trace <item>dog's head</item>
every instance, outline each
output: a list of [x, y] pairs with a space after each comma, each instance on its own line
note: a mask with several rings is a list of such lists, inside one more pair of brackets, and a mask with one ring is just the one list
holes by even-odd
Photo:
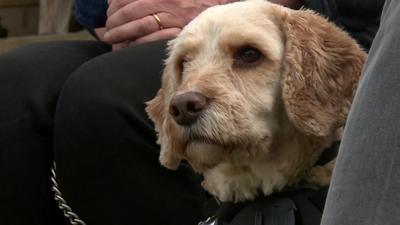
[[249, 1], [213, 7], [202, 13], [186, 27], [176, 39], [170, 42], [169, 54], [163, 76], [161, 88], [155, 98], [148, 103], [147, 112], [154, 123], [159, 136], [158, 142], [161, 146], [160, 162], [171, 170], [177, 168], [181, 159], [187, 159], [196, 170], [203, 171], [216, 165], [228, 157], [236, 157], [238, 161], [256, 151], [263, 151], [267, 154], [285, 118], [297, 131], [309, 137], [321, 138], [332, 137], [336, 130], [344, 125], [348, 111], [365, 58], [365, 54], [347, 34], [311, 11], [294, 11], [271, 3], [260, 1]]

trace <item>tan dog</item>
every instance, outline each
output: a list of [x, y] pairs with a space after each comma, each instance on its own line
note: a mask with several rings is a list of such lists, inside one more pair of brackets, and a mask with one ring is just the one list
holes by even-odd
[[296, 11], [263, 1], [247, 1], [209, 8], [189, 24], [176, 39], [170, 42], [169, 54], [163, 76], [162, 87], [155, 98], [148, 103], [147, 111], [154, 124], [159, 136], [158, 142], [161, 146], [160, 162], [169, 169], [176, 169], [181, 160], [187, 160], [195, 170], [204, 176], [203, 187], [222, 201], [242, 201], [255, 198], [260, 192], [265, 195], [303, 181], [324, 185], [329, 184], [333, 161], [326, 168], [313, 166], [324, 149], [328, 147], [338, 138], [338, 134], [344, 125], [366, 55], [349, 35], [311, 11]]

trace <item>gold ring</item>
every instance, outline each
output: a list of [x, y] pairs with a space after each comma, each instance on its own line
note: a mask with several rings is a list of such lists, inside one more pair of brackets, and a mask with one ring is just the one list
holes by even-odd
[[157, 14], [152, 14], [153, 17], [156, 21], [159, 27], [159, 30], [165, 29], [164, 28], [159, 17], [158, 18]]

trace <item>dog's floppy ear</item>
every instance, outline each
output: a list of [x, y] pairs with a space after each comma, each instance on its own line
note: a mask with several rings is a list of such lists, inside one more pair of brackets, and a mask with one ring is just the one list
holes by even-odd
[[344, 125], [363, 65], [367, 55], [350, 36], [340, 29], [315, 13], [308, 10], [288, 10], [281, 20], [280, 24], [285, 38], [285, 53], [282, 68], [282, 97], [289, 119], [299, 131], [307, 135], [322, 137], [332, 134], [335, 130]]
[[163, 88], [161, 88], [158, 92], [155, 98], [147, 102], [146, 112], [148, 113], [149, 117], [154, 123], [155, 127], [158, 137], [157, 143], [161, 145], [160, 155], [159, 159], [161, 164], [167, 168], [172, 170], [176, 170], [179, 166], [181, 159], [174, 154], [173, 153], [168, 145], [168, 138], [164, 132], [164, 128], [166, 117], [165, 113], [169, 113], [165, 111]]
[[170, 76], [173, 69], [171, 64], [167, 60], [166, 66], [164, 69], [162, 80], [162, 84], [156, 96], [151, 100], [145, 103], [147, 104], [146, 111], [150, 118], [154, 123], [155, 127], [158, 137], [157, 143], [161, 145], [160, 156], [160, 163], [164, 166], [169, 169], [175, 170], [178, 168], [181, 161], [181, 157], [176, 153], [182, 148], [181, 143], [173, 139], [173, 135], [172, 132], [174, 132], [171, 128], [170, 117], [168, 117], [168, 110], [169, 106], [167, 105], [172, 97], [171, 82]]

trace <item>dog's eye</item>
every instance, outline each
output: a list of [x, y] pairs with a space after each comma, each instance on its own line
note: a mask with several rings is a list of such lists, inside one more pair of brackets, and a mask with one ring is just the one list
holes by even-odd
[[243, 66], [256, 63], [257, 62], [262, 58], [262, 54], [258, 49], [251, 47], [243, 47], [245, 48], [241, 48], [235, 53], [234, 57], [235, 63], [237, 66]]

